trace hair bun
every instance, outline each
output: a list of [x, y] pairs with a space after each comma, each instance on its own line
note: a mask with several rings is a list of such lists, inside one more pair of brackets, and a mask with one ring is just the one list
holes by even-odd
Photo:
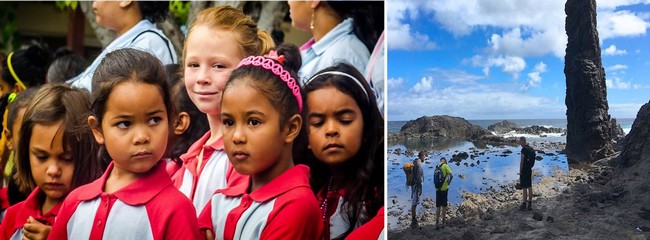
[[43, 48], [37, 45], [32, 45], [26, 50], [25, 55], [25, 57], [28, 61], [29, 62], [35, 66], [45, 69], [48, 63], [49, 57], [49, 53]]
[[296, 74], [302, 65], [302, 61], [299, 49], [296, 45], [284, 43], [284, 44], [279, 45], [277, 49], [278, 55], [284, 55], [285, 59], [282, 65], [286, 70], [290, 70]]

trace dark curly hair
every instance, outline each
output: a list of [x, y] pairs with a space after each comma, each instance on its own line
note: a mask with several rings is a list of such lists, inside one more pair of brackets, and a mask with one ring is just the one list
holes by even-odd
[[353, 18], [353, 30], [355, 34], [364, 44], [368, 49], [368, 50], [372, 52], [379, 37], [384, 28], [384, 1], [321, 1], [321, 3], [330, 7], [338, 16], [344, 20], [347, 18]]
[[136, 2], [139, 4], [141, 14], [143, 18], [148, 20], [154, 23], [161, 22], [165, 20], [168, 14], [169, 10], [169, 3], [166, 1], [140, 1]]
[[[314, 75], [329, 71], [336, 71], [346, 73], [358, 79], [365, 90], [366, 94], [354, 80], [346, 76], [329, 74], [325, 74], [312, 79], [304, 88], [303, 102], [306, 104], [304, 109], [309, 109], [307, 98], [310, 92], [327, 87], [334, 87], [339, 91], [352, 97], [358, 105], [363, 117], [363, 130], [361, 148], [352, 158], [341, 164], [345, 181], [342, 185], [337, 187], [345, 190], [349, 195], [344, 197], [343, 209], [348, 218], [350, 226], [342, 237], [346, 236], [357, 226], [367, 222], [376, 214], [380, 207], [384, 205], [383, 197], [384, 193], [384, 151], [383, 147], [384, 127], [383, 117], [379, 111], [374, 94], [368, 83], [360, 72], [354, 67], [346, 63], [341, 63], [324, 69]], [[323, 190], [332, 174], [329, 167], [315, 157], [312, 151], [307, 150], [307, 145], [301, 147], [307, 158], [311, 173], [311, 185], [315, 194], [321, 194], [320, 198], [325, 198], [327, 193]], [[303, 118], [307, 119], [307, 111], [303, 111]], [[304, 125], [303, 132], [308, 132], [308, 126]]]

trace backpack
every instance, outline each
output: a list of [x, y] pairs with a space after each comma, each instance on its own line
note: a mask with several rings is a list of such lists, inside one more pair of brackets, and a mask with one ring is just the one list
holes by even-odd
[[442, 167], [443, 164], [438, 164], [440, 165], [437, 165], [434, 171], [434, 175], [433, 179], [436, 190], [437, 189], [441, 188], [443, 186], [445, 179], [445, 177], [441, 167]]
[[536, 159], [536, 151], [531, 147], [527, 145], [524, 147], [528, 153], [525, 157], [524, 162], [526, 166], [532, 169], [535, 163]]
[[413, 170], [414, 168], [414, 164], [410, 162], [404, 163], [403, 170], [406, 176], [406, 185], [409, 186], [413, 186], [415, 182], [414, 179], [414, 174]]

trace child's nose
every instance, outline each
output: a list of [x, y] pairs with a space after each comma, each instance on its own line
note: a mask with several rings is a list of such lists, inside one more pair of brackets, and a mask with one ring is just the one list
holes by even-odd
[[339, 132], [337, 124], [333, 121], [329, 121], [325, 124], [326, 130], [326, 136], [331, 137], [338, 136], [339, 134]]
[[145, 144], [149, 142], [150, 140], [149, 133], [146, 129], [137, 127], [133, 130], [135, 130], [134, 138], [133, 139], [133, 143], [136, 145]]
[[56, 162], [53, 162], [49, 164], [46, 170], [46, 174], [49, 176], [60, 176], [61, 174], [61, 169]]

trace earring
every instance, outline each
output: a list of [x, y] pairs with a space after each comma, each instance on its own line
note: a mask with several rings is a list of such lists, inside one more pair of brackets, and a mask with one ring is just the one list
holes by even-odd
[[315, 28], [314, 23], [315, 12], [312, 8], [311, 20], [310, 25], [310, 29], [313, 30]]

